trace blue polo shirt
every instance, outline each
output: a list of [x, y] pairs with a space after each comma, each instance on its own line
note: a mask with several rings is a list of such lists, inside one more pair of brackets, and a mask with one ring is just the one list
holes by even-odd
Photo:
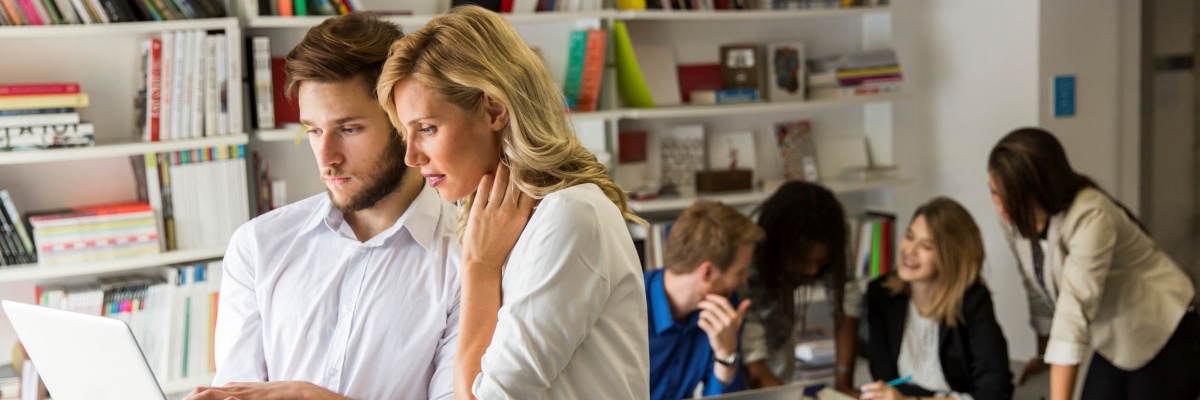
[[[704, 382], [703, 396], [716, 395], [744, 390], [745, 386], [740, 368], [730, 384], [725, 386], [714, 375], [714, 355], [706, 334], [697, 324], [700, 311], [693, 312], [685, 321], [677, 321], [673, 319], [663, 280], [664, 269], [647, 271], [644, 276], [647, 294], [650, 360], [650, 392], [652, 400], [676, 400], [690, 398], [700, 382]], [[735, 293], [731, 298], [731, 304], [737, 304], [737, 297]]]

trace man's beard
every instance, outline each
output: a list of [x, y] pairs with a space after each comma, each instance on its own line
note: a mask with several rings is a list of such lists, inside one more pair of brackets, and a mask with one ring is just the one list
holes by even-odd
[[[381, 165], [376, 169], [365, 179], [363, 189], [350, 195], [349, 200], [340, 204], [326, 186], [327, 192], [334, 207], [344, 214], [355, 212], [370, 208], [396, 190], [401, 184], [408, 167], [404, 162], [406, 150], [404, 143], [394, 131], [380, 160]], [[337, 176], [337, 171], [333, 170], [332, 174]]]

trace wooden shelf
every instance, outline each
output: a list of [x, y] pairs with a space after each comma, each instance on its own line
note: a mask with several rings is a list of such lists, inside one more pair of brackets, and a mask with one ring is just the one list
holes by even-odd
[[614, 19], [630, 21], [642, 20], [663, 21], [753, 21], [840, 17], [851, 16], [860, 16], [868, 14], [890, 12], [889, 8], [885, 6], [879, 7], [860, 7], [817, 9], [771, 10], [717, 10], [687, 11], [675, 10], [667, 11], [653, 10], [619, 11]]
[[[757, 204], [763, 201], [773, 193], [763, 190], [722, 193], [702, 193], [695, 196], [677, 197], [669, 197], [650, 200], [633, 201], [629, 202], [630, 209], [639, 214], [657, 214], [681, 211], [696, 201], [701, 200], [719, 201], [731, 206], [739, 206]], [[909, 179], [901, 178], [888, 178], [875, 180], [859, 181], [829, 180], [819, 183], [836, 194], [848, 194], [892, 187], [908, 183]]]
[[198, 387], [203, 387], [210, 386], [215, 377], [215, 374], [208, 374], [197, 377], [193, 377], [177, 380], [171, 380], [159, 383], [164, 394], [168, 395], [175, 394], [181, 394], [186, 393]]
[[99, 144], [87, 147], [61, 148], [38, 150], [4, 151], [0, 153], [0, 165], [24, 164], [35, 163], [78, 160], [115, 157], [138, 155], [142, 154], [240, 144], [247, 144], [249, 135], [243, 134], [232, 135], [195, 139], [155, 142], [135, 142], [111, 144]]
[[39, 282], [112, 273], [124, 272], [156, 267], [203, 260], [222, 258], [226, 249], [222, 247], [175, 251], [136, 257], [70, 264], [41, 265], [33, 264], [6, 267], [0, 268], [0, 283], [25, 282]]
[[224, 18], [194, 19], [187, 20], [134, 22], [101, 24], [21, 26], [10, 26], [0, 27], [0, 39], [54, 38], [59, 37], [85, 37], [115, 35], [138, 35], [155, 33], [165, 31], [198, 29], [207, 30], [227, 29], [234, 30], [239, 29], [239, 24], [237, 18]]

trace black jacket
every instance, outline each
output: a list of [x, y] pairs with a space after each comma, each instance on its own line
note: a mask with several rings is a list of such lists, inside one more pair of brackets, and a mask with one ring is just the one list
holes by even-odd
[[[1009, 365], [1007, 342], [996, 320], [990, 293], [984, 284], [978, 282], [967, 289], [962, 302], [964, 322], [954, 329], [940, 324], [938, 353], [946, 380], [954, 392], [970, 394], [975, 400], [1011, 400], [1014, 391], [1013, 378]], [[871, 281], [867, 293], [867, 317], [870, 335], [868, 350], [871, 372], [875, 380], [888, 381], [899, 377], [897, 364], [910, 300], [906, 293], [892, 295], [882, 284], [887, 276]], [[913, 385], [901, 385], [898, 389], [907, 396], [932, 396], [930, 392]]]

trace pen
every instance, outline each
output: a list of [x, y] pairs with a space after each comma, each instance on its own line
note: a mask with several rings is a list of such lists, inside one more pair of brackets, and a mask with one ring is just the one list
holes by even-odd
[[913, 379], [913, 377], [911, 374], [886, 382], [886, 386], [892, 386], [892, 387], [900, 385], [907, 383]]

